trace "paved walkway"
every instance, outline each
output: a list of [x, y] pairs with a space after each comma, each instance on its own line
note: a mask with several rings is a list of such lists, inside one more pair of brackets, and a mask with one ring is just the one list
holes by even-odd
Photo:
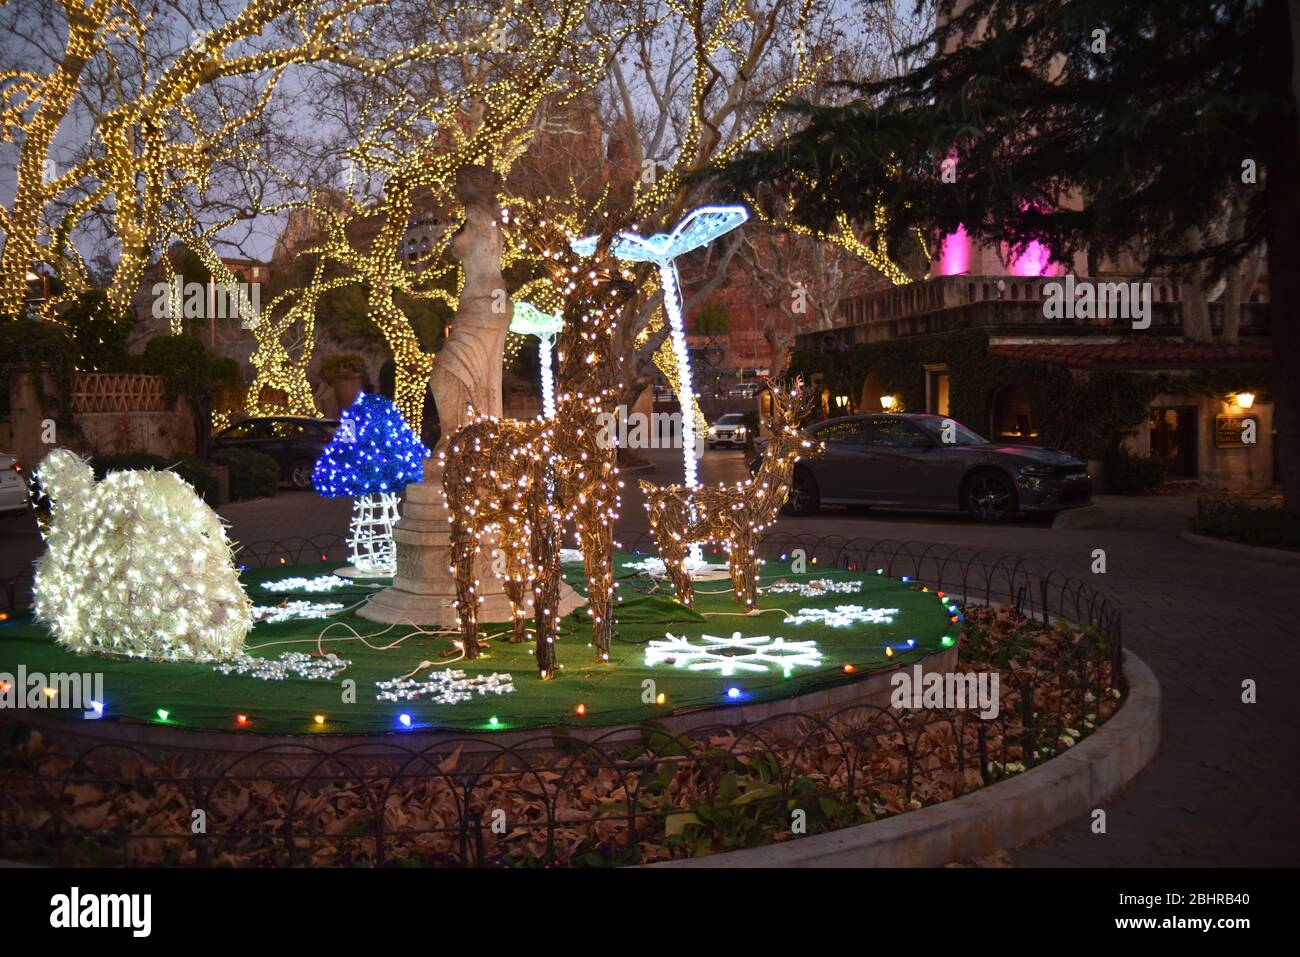
[[[1021, 524], [995, 529], [947, 518], [940, 522], [903, 515], [861, 517], [830, 513], [811, 519], [777, 523], [780, 530], [968, 545], [1034, 559], [1041, 566], [1093, 581], [1121, 607], [1125, 642], [1155, 671], [1164, 691], [1164, 736], [1158, 759], [1119, 797], [1108, 804], [1107, 834], [1093, 835], [1085, 818], [1032, 846], [1010, 852], [1014, 864], [1114, 866], [1291, 865], [1300, 864], [1300, 827], [1293, 811], [1300, 793], [1295, 744], [1300, 711], [1296, 687], [1300, 656], [1295, 639], [1300, 570], [1239, 559], [1184, 542], [1177, 537], [1194, 505], [1190, 497], [1105, 498], [1100, 499], [1105, 521], [1099, 528], [1071, 530]], [[1107, 574], [1093, 576], [1090, 568], [1095, 547], [1106, 551]], [[1241, 703], [1243, 680], [1257, 682], [1259, 704]]]
[[[1295, 815], [1300, 783], [1295, 741], [1300, 722], [1300, 658], [1296, 638], [1296, 609], [1300, 607], [1300, 569], [1275, 567], [1182, 542], [1177, 535], [1192, 507], [1191, 497], [1100, 498], [1104, 522], [1097, 529], [1059, 530], [1040, 520], [990, 528], [959, 517], [829, 509], [810, 519], [779, 519], [776, 532], [963, 545], [1028, 558], [1042, 566], [1089, 580], [1115, 598], [1122, 610], [1125, 641], [1156, 672], [1165, 693], [1165, 735], [1157, 760], [1120, 797], [1108, 803], [1108, 834], [1092, 835], [1086, 818], [1010, 855], [1014, 864], [1111, 866], [1294, 865], [1300, 862], [1300, 826]], [[242, 542], [346, 532], [349, 503], [283, 490], [275, 499], [231, 505], [221, 511], [232, 524], [232, 538]], [[29, 517], [0, 518], [0, 576], [28, 566], [40, 547]], [[728, 481], [746, 474], [739, 452], [709, 452], [700, 466], [703, 482]], [[629, 477], [618, 534], [625, 537], [646, 528], [636, 477]], [[649, 453], [659, 467], [648, 479], [663, 484], [679, 480], [672, 453]], [[1108, 573], [1096, 577], [1089, 572], [1095, 547], [1106, 550]], [[1247, 678], [1258, 682], [1258, 704], [1241, 704], [1241, 684]]]

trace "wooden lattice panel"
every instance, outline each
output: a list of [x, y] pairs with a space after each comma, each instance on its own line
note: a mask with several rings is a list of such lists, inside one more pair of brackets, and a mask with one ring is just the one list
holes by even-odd
[[152, 375], [117, 373], [79, 373], [74, 376], [73, 387], [73, 413], [115, 413], [166, 412], [164, 402], [165, 391], [163, 377]]

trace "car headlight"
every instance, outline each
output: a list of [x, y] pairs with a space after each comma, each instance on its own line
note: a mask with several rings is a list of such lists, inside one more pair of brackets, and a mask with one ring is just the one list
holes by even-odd
[[739, 436], [744, 436], [746, 433], [746, 428], [743, 426], [741, 426], [736, 429], [736, 434]]
[[1053, 470], [1051, 466], [1033, 464], [1024, 466], [1019, 470], [1019, 474], [1027, 476], [1048, 476], [1052, 474]]
[[707, 431], [707, 434], [711, 437], [716, 437], [717, 431], [716, 426], [710, 426]]

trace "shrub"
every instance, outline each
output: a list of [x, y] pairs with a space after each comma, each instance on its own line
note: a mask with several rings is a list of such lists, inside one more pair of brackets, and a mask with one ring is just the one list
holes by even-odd
[[1104, 476], [1107, 487], [1113, 493], [1131, 495], [1152, 492], [1164, 482], [1166, 469], [1163, 460], [1151, 455], [1143, 456], [1136, 455], [1123, 448], [1116, 448], [1103, 459]]
[[228, 390], [243, 387], [243, 380], [238, 361], [209, 352], [200, 340], [189, 335], [156, 337], [148, 342], [142, 355], [133, 358], [134, 371], [163, 376], [168, 399], [187, 396], [194, 415], [195, 433], [195, 448], [201, 460], [207, 457], [212, 429], [212, 409], [215, 398]]
[[139, 470], [171, 470], [193, 487], [208, 505], [216, 507], [218, 501], [219, 485], [217, 478], [199, 459], [189, 455], [178, 455], [170, 459], [147, 452], [131, 452], [125, 454], [95, 457], [92, 464], [97, 478], [101, 479], [110, 471]]
[[1250, 545], [1300, 551], [1300, 516], [1287, 511], [1279, 505], [1263, 504], [1231, 496], [1201, 497], [1197, 503], [1197, 514], [1188, 520], [1188, 527], [1194, 533]]
[[229, 448], [218, 451], [212, 457], [213, 464], [228, 466], [230, 475], [230, 495], [232, 500], [275, 496], [280, 480], [280, 467], [277, 461], [270, 456], [250, 449]]

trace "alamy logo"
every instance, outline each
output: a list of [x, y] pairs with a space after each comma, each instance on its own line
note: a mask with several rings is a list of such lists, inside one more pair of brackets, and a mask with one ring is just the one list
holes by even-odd
[[260, 320], [260, 282], [220, 283], [186, 282], [179, 273], [171, 283], [159, 282], [152, 287], [153, 300], [152, 313], [154, 318], [169, 319], [240, 318], [243, 328], [254, 328]]
[[[628, 411], [626, 406], [620, 404], [615, 413], [602, 413], [598, 416], [599, 430], [597, 440], [601, 448], [618, 447], [632, 449], [680, 449], [685, 448], [687, 440], [683, 426], [683, 418], [680, 412], [648, 414]], [[692, 450], [697, 457], [702, 457], [704, 444], [692, 431], [690, 436]]]
[[900, 670], [891, 676], [891, 706], [898, 710], [911, 709], [977, 709], [982, 719], [995, 719], [1000, 712], [999, 675], [995, 672], [976, 672], [956, 673], [924, 672], [920, 665], [915, 665], [910, 672]]
[[129, 928], [134, 937], [141, 938], [151, 936], [151, 894], [82, 894], [75, 885], [68, 894], [56, 894], [51, 899], [50, 927], [60, 929], [95, 928]]
[[16, 674], [0, 671], [0, 709], [79, 709], [88, 712], [88, 716], [97, 717], [103, 710], [103, 673], [52, 673], [28, 672], [25, 665], [20, 665]]
[[1152, 283], [1101, 282], [1085, 279], [1077, 280], [1071, 273], [1065, 277], [1065, 282], [1044, 282], [1043, 316], [1048, 319], [1118, 319], [1131, 320], [1133, 329], [1148, 329], [1151, 324]]

